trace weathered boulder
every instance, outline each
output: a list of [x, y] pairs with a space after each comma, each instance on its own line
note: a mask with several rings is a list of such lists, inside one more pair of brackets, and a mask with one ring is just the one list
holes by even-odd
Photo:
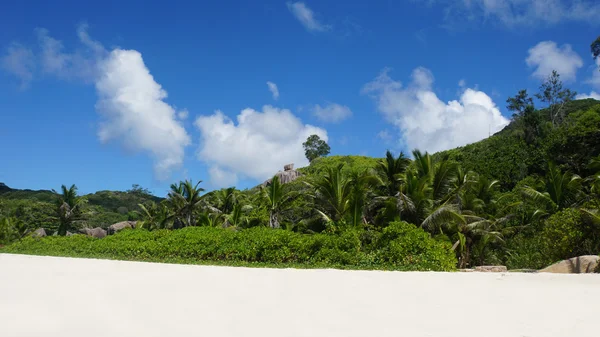
[[558, 262], [543, 269], [539, 270], [539, 272], [550, 273], [576, 273], [593, 273], [597, 267], [599, 263], [600, 257], [596, 255], [583, 255], [585, 256], [580, 256]]
[[135, 221], [125, 221], [117, 223], [116, 223], [108, 227], [107, 235], [112, 235], [119, 231], [120, 231], [127, 228], [135, 228], [137, 222]]
[[92, 237], [99, 238], [103, 238], [107, 236], [107, 231], [99, 227], [95, 227], [97, 228], [83, 228], [78, 231], [81, 233]]
[[71, 236], [76, 234], [77, 233], [73, 233], [69, 231], [67, 231], [66, 234], [66, 236]]
[[[292, 164], [288, 164], [284, 166], [284, 171], [279, 171], [274, 175], [278, 177], [281, 184], [285, 184], [291, 182], [295, 180], [302, 175], [299, 171], [293, 169], [294, 165], [293, 162]], [[271, 183], [272, 179], [268, 179], [261, 185], [265, 186], [269, 186]]]
[[30, 234], [34, 237], [46, 237], [47, 235], [47, 234], [44, 228], [39, 228]]
[[498, 265], [496, 266], [477, 266], [475, 267], [475, 271], [480, 272], [507, 272], [507, 268], [506, 266], [502, 266]]

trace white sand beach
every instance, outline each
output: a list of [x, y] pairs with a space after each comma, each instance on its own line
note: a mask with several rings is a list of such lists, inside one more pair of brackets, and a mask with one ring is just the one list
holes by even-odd
[[587, 336], [600, 336], [600, 274], [561, 275], [557, 274], [493, 273], [454, 273], [265, 269], [179, 265], [0, 254], [0, 335], [7, 337], [91, 337], [104, 336], [108, 337], [243, 336], [363, 337], [390, 336], [522, 337]]

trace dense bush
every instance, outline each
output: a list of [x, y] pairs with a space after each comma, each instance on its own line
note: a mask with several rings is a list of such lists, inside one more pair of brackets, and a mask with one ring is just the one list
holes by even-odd
[[3, 252], [59, 256], [87, 257], [164, 262], [197, 263], [256, 264], [275, 266], [329, 267], [355, 269], [424, 270], [448, 271], [453, 270], [456, 263], [455, 257], [447, 245], [436, 241], [422, 230], [406, 223], [394, 223], [379, 237], [368, 239], [375, 244], [363, 244], [364, 232], [348, 230], [338, 235], [318, 234], [307, 235], [284, 230], [274, 230], [263, 227], [258, 227], [237, 231], [227, 229], [207, 227], [190, 227], [178, 230], [156, 230], [151, 232], [144, 230], [127, 230], [103, 239], [96, 239], [80, 235], [64, 237], [27, 238], [4, 248]]

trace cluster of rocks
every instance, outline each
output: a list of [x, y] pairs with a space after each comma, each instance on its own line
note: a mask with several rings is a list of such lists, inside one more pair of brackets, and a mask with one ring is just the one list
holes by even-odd
[[[600, 257], [596, 255], [584, 255], [560, 261], [540, 270], [513, 270], [517, 272], [528, 272], [551, 273], [574, 274], [593, 273], [600, 272]], [[508, 271], [506, 266], [478, 266], [472, 269], [461, 269], [462, 272], [499, 272], [503, 273]]]
[[[108, 235], [112, 235], [124, 229], [129, 228], [133, 229], [136, 228], [136, 221], [123, 221], [109, 226], [107, 230], [99, 227], [93, 228], [84, 228], [80, 229], [78, 234], [83, 234], [92, 237], [99, 238], [103, 238]], [[46, 232], [43, 228], [39, 228], [33, 232], [31, 236], [38, 237], [43, 237], [48, 236]], [[67, 232], [67, 236], [73, 235], [76, 233]]]

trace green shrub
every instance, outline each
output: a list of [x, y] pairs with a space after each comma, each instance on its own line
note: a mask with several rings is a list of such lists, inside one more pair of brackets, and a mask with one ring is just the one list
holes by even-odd
[[582, 221], [580, 212], [577, 209], [569, 208], [556, 213], [550, 217], [545, 221], [545, 225], [541, 235], [545, 247], [545, 251], [549, 258], [555, 261], [561, 260], [581, 255], [581, 245], [585, 238], [582, 229]]
[[[372, 234], [366, 235], [364, 231], [349, 230], [337, 235], [321, 234], [304, 234], [283, 230], [275, 230], [263, 227], [255, 227], [238, 231], [227, 229], [208, 227], [190, 227], [178, 230], [156, 230], [150, 232], [142, 229], [126, 230], [102, 239], [97, 239], [81, 235], [65, 237], [26, 238], [2, 249], [3, 252], [43, 255], [99, 258], [164, 262], [191, 263], [212, 263], [234, 265], [249, 265], [256, 264], [272, 266], [326, 267], [357, 269], [421, 270], [454, 271], [456, 261], [447, 244], [437, 242], [422, 230], [406, 223], [394, 223], [380, 236]], [[368, 246], [363, 247], [362, 240], [367, 237], [371, 241]]]
[[385, 263], [392, 263], [398, 266], [409, 266], [414, 265], [423, 268], [417, 270], [451, 270], [456, 267], [457, 261], [455, 255], [451, 250], [451, 245], [447, 242], [432, 239], [428, 233], [412, 224], [405, 222], [393, 222], [383, 230], [382, 235], [377, 244], [378, 249], [377, 253], [377, 257]]

